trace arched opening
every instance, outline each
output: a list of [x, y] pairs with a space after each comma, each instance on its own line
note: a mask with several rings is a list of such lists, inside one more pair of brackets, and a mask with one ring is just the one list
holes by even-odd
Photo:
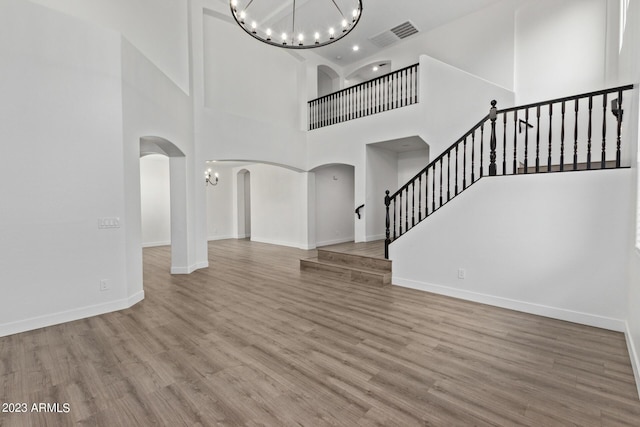
[[376, 60], [360, 67], [345, 77], [345, 86], [351, 86], [359, 84], [366, 81], [374, 79], [378, 77], [392, 72], [391, 65], [392, 65], [390, 60]]
[[[168, 140], [153, 135], [140, 138], [141, 173], [148, 170], [147, 165], [143, 168], [142, 163], [143, 157], [160, 155], [168, 157], [168, 176], [169, 186], [162, 188], [156, 187], [163, 193], [154, 195], [149, 193], [149, 185], [143, 186], [143, 182], [149, 183], [149, 176], [141, 177], [141, 206], [143, 201], [169, 199], [169, 204], [171, 259], [171, 274], [189, 274], [188, 257], [187, 214], [187, 172], [186, 157], [180, 149]], [[149, 224], [143, 224], [155, 216], [167, 214], [160, 211], [155, 212], [151, 211], [146, 218], [142, 218], [143, 222], [142, 226], [144, 230]], [[162, 218], [154, 218], [157, 223], [163, 222]]]
[[353, 241], [355, 234], [355, 221], [359, 220], [355, 212], [355, 169], [353, 165], [339, 164], [319, 166], [311, 171], [315, 173], [315, 228], [316, 246], [323, 246]]
[[245, 169], [241, 169], [237, 174], [237, 238], [251, 238], [251, 183], [250, 172]]
[[330, 67], [325, 65], [318, 65], [317, 70], [317, 97], [321, 97], [327, 95], [336, 91], [340, 90], [340, 78], [337, 72]]

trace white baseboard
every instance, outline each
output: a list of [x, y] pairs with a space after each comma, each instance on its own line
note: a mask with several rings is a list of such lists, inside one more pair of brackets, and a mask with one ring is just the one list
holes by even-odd
[[268, 239], [256, 238], [252, 236], [251, 239], [252, 242], [256, 242], [280, 246], [291, 247], [300, 249], [307, 250], [315, 249], [315, 245], [297, 243], [281, 241]]
[[185, 274], [184, 275], [190, 274], [195, 271], [202, 268], [206, 268], [209, 266], [208, 261], [204, 261], [188, 266], [180, 267], [172, 266], [169, 273], [179, 275]]
[[355, 237], [351, 236], [353, 237], [336, 239], [331, 240], [318, 242], [316, 243], [316, 247], [325, 246], [343, 243], [349, 242], [353, 242]]
[[625, 336], [630, 359], [634, 374], [636, 386], [639, 399], [640, 397], [640, 360], [639, 355], [637, 350], [629, 327], [628, 322], [625, 322]]
[[233, 235], [216, 235], [214, 236], [210, 236], [208, 237], [208, 241], [213, 241], [230, 239], [239, 238], [246, 238], [244, 237], [236, 237]]
[[129, 308], [144, 299], [144, 291], [142, 290], [127, 298], [109, 302], [46, 315], [4, 324], [0, 324], [0, 337], [19, 333], [54, 325], [73, 321], [121, 310]]
[[532, 303], [458, 289], [446, 286], [438, 285], [399, 278], [394, 276], [392, 279], [392, 284], [400, 286], [480, 303], [541, 316], [567, 321], [619, 332], [625, 332], [625, 320], [612, 318], [554, 307], [541, 305]]
[[142, 247], [145, 248], [155, 247], [164, 246], [169, 246], [171, 245], [171, 241], [163, 241], [159, 242], [147, 242], [142, 244]]

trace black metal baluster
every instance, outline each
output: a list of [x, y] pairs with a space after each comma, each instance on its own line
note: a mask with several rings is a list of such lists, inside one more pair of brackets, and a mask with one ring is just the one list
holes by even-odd
[[535, 172], [539, 174], [539, 162], [540, 140], [540, 125], [541, 107], [537, 106], [536, 112], [537, 122], [536, 143], [536, 151], [535, 168]]
[[549, 104], [549, 134], [548, 151], [547, 168], [547, 172], [551, 172], [552, 166], [552, 150], [553, 128], [552, 124], [553, 108], [553, 104]]
[[429, 206], [428, 201], [429, 193], [428, 188], [429, 190], [429, 168], [427, 167], [425, 171], [425, 218], [429, 215], [428, 206]]
[[434, 163], [433, 166], [432, 188], [432, 212], [436, 211], [435, 210], [436, 202], [436, 163]]
[[565, 101], [562, 101], [561, 114], [561, 135], [560, 158], [560, 172], [564, 171], [564, 160], [565, 138], [565, 112], [566, 110]]
[[491, 107], [489, 115], [491, 124], [490, 145], [490, 153], [489, 176], [496, 176], [497, 174], [496, 157], [497, 159], [496, 152], [497, 141], [496, 138], [496, 123], [497, 117], [496, 100], [491, 100]]
[[374, 114], [376, 114], [380, 112], [379, 110], [380, 100], [379, 94], [380, 90], [380, 79], [375, 79], [373, 82], [373, 110]]
[[622, 103], [623, 99], [623, 90], [618, 90], [617, 112], [615, 114], [617, 123], [616, 152], [616, 168], [621, 168], [621, 130], [623, 115]]
[[398, 76], [396, 73], [395, 78], [396, 84], [396, 88], [395, 92], [393, 96], [395, 98], [396, 102], [396, 108], [398, 108], [398, 88], [400, 87], [399, 84], [398, 80]]
[[403, 72], [404, 76], [404, 80], [405, 84], [404, 91], [404, 106], [407, 106], [408, 104], [408, 70], [406, 70]]
[[[577, 98], [575, 101], [575, 113], [574, 136], [574, 145], [573, 166], [573, 170], [577, 170], [578, 148], [578, 131], [579, 105], [579, 101]], [[590, 149], [589, 147], [589, 151], [590, 153]]]
[[411, 202], [412, 208], [412, 227], [415, 226], [415, 180], [413, 180], [412, 183], [412, 199], [411, 197], [412, 204]]
[[329, 99], [330, 124], [332, 125], [335, 124], [335, 94], [332, 94]]
[[[529, 143], [528, 132], [529, 127], [527, 124], [525, 127], [525, 134], [524, 155], [524, 173], [527, 174], [528, 172], [528, 141]], [[528, 107], [525, 111], [525, 122], [528, 123], [529, 119], [529, 111]], [[539, 129], [539, 125], [538, 128]], [[539, 130], [538, 131], [539, 134]]]
[[399, 236], [402, 236], [403, 234], [402, 221], [403, 223], [402, 209], [403, 205], [402, 198], [403, 189], [400, 189], [399, 196]]
[[[514, 110], [514, 130], [513, 153], [513, 173], [514, 175], [518, 173], [517, 164], [517, 146], [518, 124], [518, 110]], [[526, 130], [524, 131], [528, 131], [528, 126], [529, 125], [525, 126]]]
[[466, 188], [466, 175], [467, 155], [467, 136], [464, 137], [463, 146], [463, 192]]
[[439, 206], [440, 208], [443, 204], [443, 157], [440, 157], [440, 202]]
[[459, 148], [459, 144], [456, 144], [455, 149], [455, 180], [454, 195], [457, 196], [458, 194], [458, 172], [459, 174], [458, 167], [458, 158], [459, 152], [458, 154]]
[[405, 188], [406, 192], [405, 205], [406, 203], [405, 210], [405, 233], [410, 230], [409, 229], [409, 220], [408, 222], [409, 214], [409, 203], [408, 205], [409, 197], [409, 187], [408, 184]]
[[450, 164], [451, 152], [450, 149], [447, 153], [447, 200], [448, 202], [450, 199], [450, 174], [451, 168]]
[[591, 170], [592, 152], [592, 118], [593, 100], [593, 96], [590, 96], [589, 99], [588, 110], [589, 108], [588, 115], [588, 120], [587, 153], [587, 170]]
[[385, 218], [385, 255], [385, 259], [389, 259], [389, 244], [391, 243], [390, 236], [390, 218], [389, 209], [390, 203], [389, 190], [386, 190], [384, 199], [386, 215]]
[[484, 146], [484, 122], [481, 126], [480, 139], [480, 177], [478, 178], [482, 178], [484, 175], [484, 167], [483, 162], [484, 154], [483, 156]]
[[475, 181], [475, 141], [476, 129], [474, 129], [472, 133], [472, 137], [471, 156], [471, 183], [473, 184]]
[[503, 113], [503, 160], [502, 164], [503, 168], [503, 175], [506, 175], [506, 163], [507, 153], [506, 155], [507, 149], [507, 112]]
[[415, 105], [418, 101], [418, 94], [420, 91], [420, 76], [418, 73], [418, 67], [416, 64], [415, 69], [415, 73], [416, 85], [415, 92], [413, 95], [413, 99]]
[[422, 221], [422, 172], [419, 176], [419, 184], [418, 205], [418, 222]]
[[601, 169], [604, 169], [606, 166], [606, 138], [607, 128], [606, 123], [607, 101], [607, 92], [603, 96], [603, 117], [602, 138], [602, 142], [601, 165]]
[[393, 199], [393, 239], [394, 241], [397, 237], [396, 231], [397, 229], [397, 221], [396, 216], [397, 208], [396, 204], [397, 196], [394, 196]]
[[408, 76], [409, 82], [408, 80], [409, 85], [408, 96], [408, 104], [411, 105], [413, 104], [412, 100], [413, 88], [413, 67], [411, 67], [408, 71]]

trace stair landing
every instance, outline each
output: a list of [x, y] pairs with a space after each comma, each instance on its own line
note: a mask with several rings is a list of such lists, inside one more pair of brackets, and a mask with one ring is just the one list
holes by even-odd
[[300, 268], [304, 271], [312, 271], [326, 276], [339, 278], [343, 280], [377, 286], [391, 285], [391, 261], [384, 259], [384, 241], [380, 242], [358, 243], [349, 243], [324, 247], [317, 250], [317, 257], [300, 260]]

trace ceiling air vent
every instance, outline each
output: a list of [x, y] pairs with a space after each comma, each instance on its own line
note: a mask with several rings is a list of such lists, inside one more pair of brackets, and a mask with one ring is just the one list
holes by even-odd
[[383, 32], [369, 39], [374, 45], [380, 48], [383, 48], [397, 42], [410, 36], [419, 32], [411, 22], [407, 21], [389, 30]]

